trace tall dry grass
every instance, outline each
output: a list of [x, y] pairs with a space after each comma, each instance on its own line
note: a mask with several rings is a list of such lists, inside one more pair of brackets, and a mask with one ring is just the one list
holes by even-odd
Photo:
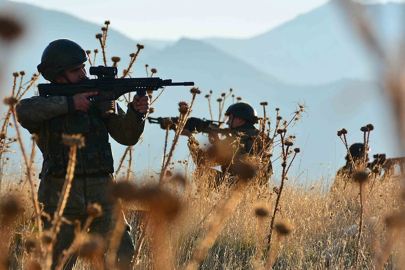
[[[372, 189], [369, 181], [361, 187], [350, 178], [339, 180], [347, 182], [344, 188], [330, 191], [330, 179], [308, 179], [308, 184], [297, 183], [294, 178], [288, 178], [288, 171], [298, 151], [293, 151], [294, 137], [286, 134], [290, 124], [296, 121], [304, 108], [300, 106], [292, 119], [281, 118], [278, 108], [275, 126], [271, 127], [264, 111], [264, 118], [261, 126], [262, 134], [267, 135], [268, 140], [258, 142], [266, 147], [266, 151], [274, 153], [281, 152], [281, 175], [273, 175], [268, 185], [260, 186], [254, 179], [260, 176], [260, 169], [249, 163], [240, 163], [239, 182], [230, 187], [225, 183], [213, 189], [213, 176], [210, 170], [200, 170], [197, 174], [188, 169], [184, 175], [173, 174], [171, 157], [177, 143], [175, 139], [159, 175], [142, 175], [145, 184], [152, 176], [161, 181], [145, 186], [136, 185], [130, 178], [132, 162], [131, 149], [127, 149], [117, 172], [125, 167], [124, 178], [110, 191], [123, 201], [122, 206], [133, 229], [132, 234], [136, 247], [133, 269], [366, 269], [400, 269], [404, 262], [404, 199], [402, 174], [388, 177], [377, 177]], [[25, 153], [26, 175], [32, 186], [24, 188], [23, 182], [18, 179], [7, 179], [10, 185], [2, 188], [0, 239], [0, 269], [49, 269], [51, 249], [63, 211], [63, 202], [68, 194], [68, 184], [73, 172], [66, 177], [66, 196], [62, 196], [61, 207], [54, 220], [55, 229], [41, 236], [35, 193], [36, 187], [31, 170], [33, 164]], [[67, 253], [78, 252], [81, 258], [74, 269], [90, 269], [92, 263], [113, 270], [117, 241], [112, 241], [104, 259], [102, 240], [86, 238], [85, 231], [78, 230], [74, 243]], [[101, 34], [95, 37], [100, 40], [103, 62], [107, 64], [105, 46], [109, 24], [107, 20]], [[113, 230], [114, 239], [118, 239], [125, 228], [121, 219]], [[223, 111], [225, 99], [231, 94], [218, 98], [219, 120]], [[188, 107], [180, 111], [184, 123], [191, 112]], [[11, 114], [4, 117], [4, 124], [10, 119], [15, 99], [9, 100]], [[97, 206], [89, 208], [90, 214], [98, 215]], [[135, 61], [139, 52], [144, 47], [138, 46], [138, 52], [129, 56]], [[124, 77], [130, 75], [132, 59], [129, 68], [123, 73]], [[113, 65], [118, 66], [119, 59], [112, 57]], [[72, 145], [71, 162], [74, 162], [74, 145]], [[213, 92], [207, 97], [212, 118], [210, 98]], [[191, 103], [197, 97], [194, 89]], [[150, 76], [156, 73], [154, 68]], [[127, 102], [131, 97], [124, 97]]]

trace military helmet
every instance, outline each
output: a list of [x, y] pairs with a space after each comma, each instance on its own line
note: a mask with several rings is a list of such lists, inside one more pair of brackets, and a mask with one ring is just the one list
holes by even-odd
[[[365, 145], [362, 143], [353, 143], [349, 148], [350, 153], [352, 157], [355, 160], [364, 157], [365, 151]], [[349, 160], [349, 158], [350, 157], [346, 156], [346, 159]]]
[[82, 48], [82, 47], [73, 41], [68, 39], [57, 39], [59, 40], [52, 41], [45, 49], [42, 55], [41, 62], [37, 67], [38, 70], [46, 80], [54, 81], [57, 76], [62, 70], [74, 67], [83, 63], [87, 61], [88, 57], [86, 53]]
[[252, 123], [257, 123], [258, 119], [256, 110], [249, 104], [245, 102], [239, 102], [229, 106], [225, 113], [226, 116], [229, 116], [232, 112], [235, 117], [236, 117], [240, 118]]

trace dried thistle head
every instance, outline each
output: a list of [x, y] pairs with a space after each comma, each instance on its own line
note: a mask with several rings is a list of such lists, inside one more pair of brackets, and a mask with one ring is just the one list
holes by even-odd
[[277, 108], [274, 110], [278, 111], [281, 109]]
[[11, 95], [3, 99], [4, 104], [11, 106], [13, 106], [18, 103], [18, 99]]
[[1, 200], [0, 209], [0, 216], [3, 224], [8, 224], [10, 223], [22, 213], [24, 212], [24, 208], [22, 206], [20, 202], [21, 201], [16, 198], [17, 197], [11, 196]]
[[101, 236], [93, 234], [90, 239], [86, 239], [83, 244], [82, 243], [78, 256], [90, 261], [99, 260], [101, 260], [104, 255], [106, 245], [105, 241]]
[[276, 120], [277, 119], [279, 121], [283, 120], [282, 119], [282, 117], [281, 116], [277, 116]]
[[120, 62], [121, 58], [116, 56], [114, 56], [111, 58], [112, 62], [116, 63]]
[[337, 132], [337, 136], [340, 136], [338, 137], [342, 136], [342, 134], [341, 130], [338, 130]]
[[98, 49], [94, 49], [94, 53], [97, 54], [98, 53]]
[[201, 94], [201, 89], [200, 91], [199, 87], [192, 87], [190, 90], [191, 93], [194, 94]]
[[138, 44], [137, 45], [138, 50], [144, 49], [144, 45]]
[[[147, 64], [145, 64], [145, 67], [148, 68], [150, 66]], [[134, 56], [135, 56], [135, 55], [134, 54]]]
[[243, 99], [240, 97], [235, 98], [238, 100], [236, 101], [241, 101]]
[[25, 71], [20, 71], [20, 75], [23, 76], [25, 75]]
[[1, 14], [0, 21], [0, 38], [8, 42], [13, 41], [20, 37], [23, 33], [24, 29], [21, 23], [19, 22], [12, 16], [6, 15], [8, 16], [2, 15]]
[[152, 68], [151, 71], [151, 73], [157, 73], [157, 69], [156, 68]]
[[219, 102], [222, 102], [222, 100], [223, 99], [219, 98], [218, 97], [217, 102], [221, 103]]
[[15, 77], [18, 77], [19, 75], [19, 73], [17, 72], [13, 72], [13, 74], [11, 74]]
[[404, 212], [400, 212], [387, 217], [386, 216], [385, 222], [388, 227], [393, 228], [398, 228], [400, 229], [405, 227], [405, 214]]
[[268, 206], [266, 205], [258, 205], [260, 206], [256, 206], [254, 210], [256, 217], [260, 218], [264, 218], [268, 216], [270, 212], [270, 210]]
[[132, 58], [136, 56], [136, 54], [135, 53], [131, 53], [128, 55]]
[[155, 112], [155, 109], [152, 107], [150, 107], [149, 110], [150, 111], [147, 113], [152, 114]]
[[96, 217], [100, 217], [103, 213], [102, 209], [100, 205], [96, 203], [92, 204], [89, 204], [87, 207], [87, 212], [88, 212], [90, 216]]
[[76, 146], [80, 148], [85, 146], [85, 141], [84, 137], [80, 134], [76, 134], [70, 135], [66, 134], [62, 134], [62, 140], [65, 145], [70, 146]]
[[368, 130], [370, 131], [374, 130], [374, 127], [371, 123], [367, 125]]
[[369, 177], [369, 174], [367, 172], [363, 171], [362, 172], [358, 172], [353, 175], [353, 179], [356, 180], [354, 181], [360, 184], [364, 183], [364, 182], [368, 181]]
[[46, 245], [50, 245], [48, 244], [52, 243], [53, 238], [51, 232], [49, 231], [44, 231], [43, 236], [42, 234], [42, 239], [41, 239], [43, 244]]
[[86, 50], [86, 54], [89, 55], [91, 54], [91, 50]]
[[258, 171], [258, 165], [251, 162], [245, 161], [237, 161], [236, 163], [235, 161], [235, 166], [233, 169], [233, 173], [238, 176], [240, 180], [245, 181], [247, 181], [253, 179], [256, 175]]
[[25, 241], [24, 245], [25, 249], [28, 254], [35, 251], [39, 246], [39, 244], [36, 238], [34, 237], [30, 237]]
[[359, 129], [363, 132], [367, 132], [368, 131], [368, 127], [366, 126], [364, 126]]
[[342, 128], [341, 133], [344, 135], [346, 135], [348, 132], [346, 128]]
[[103, 32], [107, 31], [107, 28], [106, 27], [102, 27], [101, 29]]
[[281, 221], [275, 224], [275, 229], [277, 233], [284, 236], [290, 234], [292, 230], [292, 227], [290, 222], [286, 220], [282, 221]]
[[300, 153], [300, 148], [298, 147], [294, 149], [295, 154], [296, 153]]
[[184, 101], [180, 101], [178, 105], [179, 105], [179, 112], [183, 115], [187, 114], [189, 111], [189, 107], [188, 103]]
[[110, 23], [109, 19], [108, 21], [107, 19], [104, 23], [106, 24], [104, 25], [109, 25]]
[[221, 96], [224, 97], [226, 96], [226, 93], [221, 93]]
[[287, 139], [286, 141], [285, 139], [285, 145], [288, 146], [293, 146], [293, 141], [291, 139]]
[[205, 98], [209, 99], [210, 95], [208, 94], [204, 96], [206, 97]]
[[101, 39], [103, 35], [100, 33], [99, 33], [95, 35], [96, 39]]
[[135, 195], [137, 191], [137, 187], [133, 184], [129, 182], [125, 181], [120, 181], [112, 185], [111, 192], [111, 194], [114, 199], [119, 198], [120, 198], [125, 201], [131, 201], [136, 200]]
[[172, 119], [168, 117], [169, 118], [164, 118], [163, 121], [164, 126], [169, 126], [173, 124], [174, 123]]
[[268, 102], [261, 102], [260, 105], [265, 106], [269, 105], [268, 104]]

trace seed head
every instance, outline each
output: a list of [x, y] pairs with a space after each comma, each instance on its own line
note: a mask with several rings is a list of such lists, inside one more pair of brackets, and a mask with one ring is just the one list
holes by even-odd
[[101, 39], [103, 35], [100, 33], [99, 33], [95, 35], [96, 39]]
[[5, 98], [4, 99], [3, 103], [7, 105], [14, 106], [17, 102], [18, 104], [18, 100], [13, 96], [9, 96]]
[[214, 91], [210, 90], [210, 94], [214, 93], [212, 92]]
[[[145, 67], [148, 68], [150, 66], [147, 64], [145, 64]], [[135, 56], [135, 55], [134, 54], [134, 56]]]
[[369, 131], [370, 131], [374, 130], [374, 126], [372, 124], [368, 124], [367, 127]]
[[163, 121], [164, 126], [169, 126], [173, 124], [173, 122], [171, 118], [164, 118]]
[[94, 53], [97, 54], [98, 53], [98, 49], [94, 49]]
[[11, 197], [2, 200], [1, 202], [0, 211], [0, 215], [2, 220], [4, 224], [8, 224], [14, 220], [17, 216], [24, 212], [24, 209], [17, 198], [11, 196]]
[[42, 238], [42, 243], [46, 245], [50, 244], [52, 242], [53, 238], [51, 235], [52, 234], [48, 231], [47, 231], [43, 233]]
[[19, 73], [17, 72], [13, 72], [13, 76], [16, 77], [20, 76], [19, 75]]
[[170, 178], [173, 174], [171, 171], [167, 170], [166, 169], [165, 176], [165, 177]]
[[263, 217], [267, 217], [269, 214], [269, 209], [267, 207], [263, 206], [260, 206], [255, 208], [255, 215], [260, 218]]
[[265, 106], [269, 105], [268, 104], [268, 102], [261, 102], [260, 105]]
[[36, 238], [32, 237], [31, 237], [27, 239], [24, 244], [25, 248], [28, 254], [29, 253], [33, 251], [39, 246], [37, 241]]
[[92, 204], [89, 204], [87, 207], [87, 212], [88, 212], [90, 216], [96, 217], [100, 217], [103, 213], [102, 209], [100, 205], [96, 203]]
[[363, 171], [364, 172], [358, 172], [353, 175], [354, 180], [360, 184], [361, 184], [367, 181], [368, 179], [368, 173]]
[[22, 35], [24, 30], [21, 24], [17, 21], [11, 16], [9, 15], [5, 16], [3, 14], [1, 18], [0, 16], [0, 38], [4, 39], [6, 41], [12, 41], [16, 39]]
[[82, 244], [79, 252], [79, 256], [86, 259], [91, 261], [97, 259], [102, 258], [105, 248], [105, 242], [102, 237], [94, 235], [92, 235], [91, 239], [89, 239]]
[[294, 149], [295, 154], [296, 153], [300, 153], [300, 148], [298, 147]]
[[102, 27], [101, 29], [103, 32], [107, 31], [107, 28], [106, 27]]
[[144, 45], [138, 44], [137, 43], [137, 47], [139, 50], [144, 49]]
[[74, 135], [63, 134], [62, 137], [63, 143], [68, 146], [76, 146], [80, 148], [85, 146], [85, 141], [84, 137], [80, 134], [72, 134]]
[[150, 107], [149, 110], [149, 114], [151, 114], [155, 112], [155, 109], [152, 107]]
[[86, 54], [89, 55], [91, 54], [91, 50], [86, 50]]
[[236, 101], [241, 101], [243, 99], [240, 97], [235, 98], [238, 100]]
[[281, 109], [277, 108], [274, 110], [278, 111]]
[[25, 71], [20, 71], [20, 75], [23, 76], [25, 75]]
[[341, 131], [342, 134], [344, 135], [348, 133], [347, 129], [345, 128], [344, 127]]
[[278, 233], [285, 236], [286, 235], [287, 235], [292, 231], [292, 227], [290, 223], [290, 222], [286, 221], [282, 221], [275, 224], [275, 229], [277, 232]]
[[151, 71], [151, 73], [157, 73], [157, 69], [156, 68], [152, 68]]
[[337, 131], [337, 136], [340, 136], [338, 137], [342, 136], [342, 131], [340, 130]]
[[282, 117], [281, 116], [277, 116], [277, 120], [280, 120], [278, 121], [282, 120]]
[[273, 190], [274, 193], [278, 195], [280, 193], [280, 189], [278, 187], [274, 187]]
[[114, 56], [110, 59], [115, 63], [116, 63], [120, 62], [121, 58], [116, 56]]
[[291, 139], [287, 139], [285, 142], [285, 145], [288, 146], [292, 146], [293, 145], [293, 141]]
[[359, 129], [363, 132], [367, 132], [368, 130], [367, 126], [364, 126]]
[[211, 97], [207, 94], [206, 96], [205, 94], [205, 98], [209, 99], [207, 98]]
[[183, 101], [179, 102], [179, 112], [183, 115], [187, 113], [188, 113], [189, 109], [189, 106], [187, 102]]
[[218, 97], [217, 102], [221, 102], [222, 100], [223, 99], [219, 98]]
[[277, 129], [277, 134], [282, 134], [284, 131], [284, 129]]
[[222, 93], [221, 96], [224, 97], [226, 96], [226, 93]]
[[105, 25], [109, 25], [110, 23], [109, 19], [108, 21], [107, 19], [105, 22]]
[[190, 90], [191, 93], [194, 94], [200, 94], [201, 93], [201, 89], [200, 91], [199, 87], [192, 87]]

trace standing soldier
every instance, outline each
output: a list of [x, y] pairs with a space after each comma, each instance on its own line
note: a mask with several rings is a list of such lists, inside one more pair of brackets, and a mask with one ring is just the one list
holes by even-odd
[[[234, 176], [238, 174], [238, 168], [237, 163], [248, 159], [259, 160], [259, 164], [264, 172], [265, 175], [261, 175], [260, 180], [260, 184], [268, 184], [268, 180], [272, 173], [272, 164], [270, 160], [270, 154], [263, 147], [263, 139], [267, 142], [262, 134], [253, 125], [258, 122], [257, 112], [251, 105], [245, 102], [241, 102], [230, 105], [224, 114], [229, 117], [227, 123], [231, 135], [223, 140], [219, 139], [218, 134], [211, 135], [210, 139], [212, 146], [206, 150], [201, 148], [198, 141], [189, 130], [184, 129], [182, 135], [189, 136], [188, 145], [189, 149], [194, 162], [199, 169], [206, 169], [220, 164], [222, 173], [216, 176], [216, 181], [215, 186], [219, 185], [226, 179], [228, 179], [228, 185], [234, 182]], [[227, 172], [231, 176], [226, 178]]]
[[[102, 207], [103, 213], [101, 217], [95, 219], [90, 226], [90, 233], [95, 233], [107, 238], [109, 232], [114, 225], [112, 210], [115, 202], [108, 196], [107, 188], [113, 181], [112, 173], [114, 172], [112, 151], [109, 141], [109, 135], [120, 144], [127, 145], [136, 145], [144, 129], [144, 121], [138, 120], [138, 115], [146, 113], [149, 108], [149, 101], [148, 96], [140, 98], [137, 94], [129, 105], [126, 113], [117, 105], [117, 111], [106, 114], [102, 114], [97, 103], [90, 97], [97, 96], [97, 92], [75, 94], [74, 96], [61, 96], [41, 97], [37, 96], [21, 100], [16, 107], [18, 119], [21, 125], [37, 137], [37, 144], [41, 151], [44, 159], [40, 177], [41, 181], [38, 192], [38, 201], [43, 204], [43, 211], [52, 217], [57, 207], [64, 183], [68, 159], [69, 148], [62, 143], [62, 134], [82, 134], [85, 139], [85, 146], [78, 150], [75, 172], [63, 217], [72, 223], [63, 222], [54, 249], [52, 270], [58, 263], [58, 259], [74, 240], [74, 221], [79, 220], [83, 225], [88, 216], [86, 209], [89, 204], [97, 203]], [[84, 64], [88, 59], [85, 51], [76, 43], [68, 39], [59, 39], [50, 43], [44, 50], [38, 70], [44, 78], [54, 84], [65, 84], [76, 83], [88, 79]], [[128, 269], [134, 252], [134, 247], [128, 231], [123, 234], [117, 256], [119, 269]], [[72, 258], [64, 269], [71, 269], [77, 258]], [[48, 229], [52, 226], [50, 220], [44, 220], [44, 229]]]

